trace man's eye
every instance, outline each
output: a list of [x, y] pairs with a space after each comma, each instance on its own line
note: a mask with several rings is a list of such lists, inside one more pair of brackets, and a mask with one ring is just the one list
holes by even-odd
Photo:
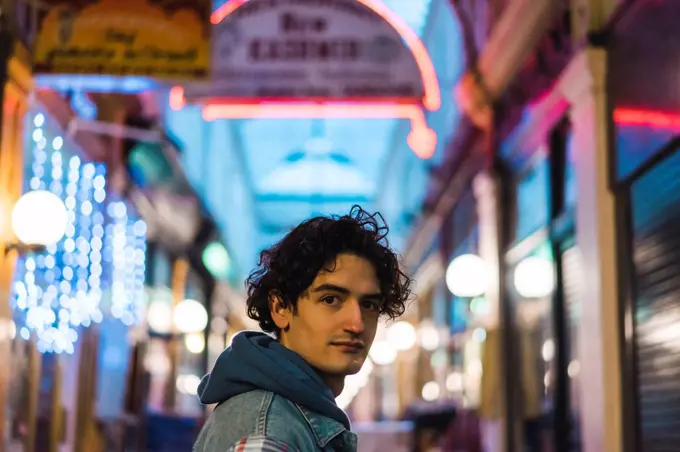
[[362, 302], [362, 307], [367, 310], [377, 311], [381, 308], [380, 307], [378, 303], [373, 301], [366, 301]]
[[321, 300], [322, 302], [330, 305], [334, 304], [339, 301], [338, 297], [333, 295], [329, 295], [321, 298]]

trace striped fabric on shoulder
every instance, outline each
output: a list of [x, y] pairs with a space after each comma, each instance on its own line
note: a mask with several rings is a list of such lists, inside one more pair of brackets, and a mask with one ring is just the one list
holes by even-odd
[[272, 438], [261, 436], [250, 436], [252, 437], [247, 437], [241, 440], [230, 448], [228, 452], [297, 452], [293, 448], [284, 442]]

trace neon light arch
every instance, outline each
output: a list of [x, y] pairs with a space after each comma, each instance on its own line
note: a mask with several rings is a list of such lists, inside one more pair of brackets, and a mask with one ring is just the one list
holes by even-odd
[[[408, 145], [419, 158], [426, 159], [432, 157], [436, 149], [437, 137], [435, 132], [428, 127], [423, 110], [436, 111], [441, 107], [441, 92], [436, 72], [430, 56], [423, 42], [404, 20], [390, 9], [380, 0], [354, 0], [365, 6], [378, 15], [399, 34], [414, 58], [422, 79], [424, 92], [422, 104], [403, 100], [385, 101], [387, 100], [353, 102], [349, 100], [342, 102], [317, 101], [285, 102], [254, 101], [245, 99], [237, 101], [214, 99], [206, 101], [203, 108], [203, 118], [208, 121], [223, 119], [283, 118], [292, 119], [331, 118], [384, 118], [407, 119], [411, 122], [411, 130], [407, 138]], [[215, 25], [221, 22], [239, 7], [249, 0], [229, 0], [211, 14], [211, 23]], [[186, 103], [183, 87], [173, 87], [170, 94], [170, 107], [176, 110], [181, 109]]]

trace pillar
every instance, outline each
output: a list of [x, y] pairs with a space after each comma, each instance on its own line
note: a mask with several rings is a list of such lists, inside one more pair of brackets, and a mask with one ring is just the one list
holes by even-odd
[[0, 79], [0, 100], [2, 111], [1, 117], [0, 136], [0, 360], [3, 364], [0, 368], [0, 447], [2, 447], [10, 420], [7, 411], [7, 401], [11, 364], [11, 354], [12, 334], [17, 332], [12, 326], [12, 313], [10, 309], [9, 302], [16, 258], [16, 253], [6, 253], [6, 243], [13, 240], [10, 221], [12, 208], [22, 193], [23, 183], [23, 124], [27, 109], [28, 94], [32, 88], [32, 80], [26, 50], [17, 45], [11, 47], [11, 55], [0, 55], [0, 58], [9, 58], [1, 63], [6, 71]]
[[578, 199], [576, 214], [576, 238], [583, 262], [583, 290], [579, 336], [580, 379], [584, 382], [580, 395], [583, 452], [618, 452], [622, 450], [622, 417], [620, 323], [617, 280], [615, 200], [610, 185], [609, 113], [606, 94], [606, 51], [598, 48], [585, 48], [574, 58], [559, 81], [559, 88], [570, 104], [570, 117], [572, 124], [572, 139], [570, 144], [575, 150]]
[[504, 325], [502, 279], [501, 271], [502, 223], [500, 204], [500, 180], [497, 174], [486, 171], [477, 175], [472, 183], [476, 201], [479, 230], [479, 256], [487, 263], [489, 271], [489, 283], [485, 296], [491, 309], [484, 320], [484, 326], [487, 331], [487, 338], [483, 347], [482, 360], [484, 371], [482, 376], [479, 414], [482, 422], [483, 450], [487, 452], [502, 452], [510, 449], [509, 444], [514, 435], [508, 429], [515, 427], [508, 421], [508, 407], [506, 401], [507, 389], [512, 386], [506, 379], [510, 377], [503, 358], [507, 351], [503, 345], [507, 326]]

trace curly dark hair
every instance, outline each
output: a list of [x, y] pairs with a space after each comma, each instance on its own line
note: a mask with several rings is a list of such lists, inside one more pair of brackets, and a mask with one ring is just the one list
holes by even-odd
[[246, 279], [247, 295], [247, 315], [258, 322], [263, 331], [279, 335], [279, 330], [271, 316], [269, 301], [272, 295], [279, 297], [284, 304], [292, 307], [295, 313], [297, 300], [310, 285], [321, 270], [334, 263], [338, 254], [349, 253], [366, 259], [374, 266], [384, 300], [380, 314], [393, 319], [403, 314], [411, 295], [412, 280], [403, 271], [397, 254], [390, 248], [386, 237], [389, 229], [380, 213], [370, 214], [356, 204], [348, 215], [327, 217], [321, 216], [306, 220], [292, 230], [280, 241], [268, 249], [261, 252], [257, 268]]

